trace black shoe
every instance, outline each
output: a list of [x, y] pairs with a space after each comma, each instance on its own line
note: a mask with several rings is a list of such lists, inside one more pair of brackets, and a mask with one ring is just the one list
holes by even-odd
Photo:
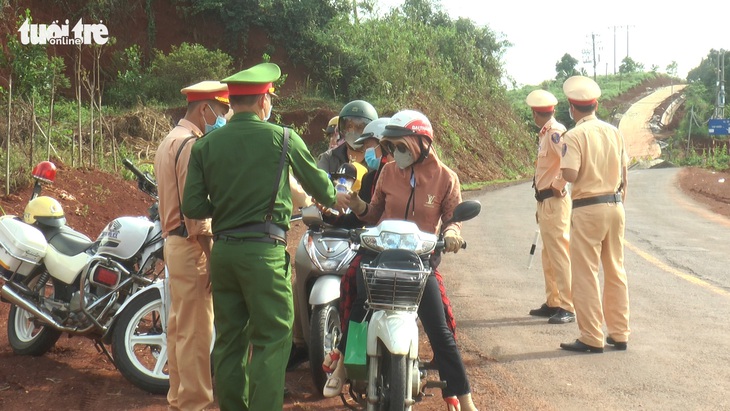
[[297, 368], [301, 364], [308, 361], [308, 351], [306, 347], [293, 344], [291, 350], [289, 359], [287, 364], [286, 371], [291, 371]]
[[611, 345], [613, 345], [616, 350], [627, 350], [627, 342], [619, 342], [615, 341], [612, 337], [608, 336], [606, 339], [606, 344]]
[[530, 310], [529, 314], [533, 316], [548, 317], [550, 317], [556, 314], [560, 308], [561, 307], [550, 307], [545, 303], [539, 308]]
[[550, 317], [548, 321], [551, 324], [565, 324], [570, 323], [575, 321], [575, 314], [569, 311], [559, 308], [556, 314]]
[[563, 350], [578, 352], [599, 353], [603, 353], [604, 349], [603, 347], [596, 347], [588, 345], [584, 343], [577, 339], [572, 343], [561, 343], [560, 346]]

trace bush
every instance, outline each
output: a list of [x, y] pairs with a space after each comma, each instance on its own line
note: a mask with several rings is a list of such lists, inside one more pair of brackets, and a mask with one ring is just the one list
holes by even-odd
[[166, 55], [159, 50], [155, 51], [155, 55], [149, 67], [145, 69], [142, 65], [142, 54], [138, 45], [133, 45], [117, 55], [116, 59], [122, 67], [118, 72], [118, 77], [107, 93], [106, 98], [109, 103], [126, 107], [130, 107], [140, 103], [155, 102], [169, 104], [176, 104], [181, 102], [180, 89], [203, 80], [219, 80], [232, 74], [232, 57], [218, 50], [211, 51], [198, 44], [183, 43], [179, 46], [172, 46], [170, 53]]
[[218, 50], [211, 51], [198, 44], [183, 43], [178, 47], [172, 46], [170, 53], [166, 55], [160, 51], [156, 51], [155, 56], [150, 67], [150, 75], [147, 86], [150, 98], [163, 103], [175, 103], [181, 100], [180, 89], [198, 82], [206, 80], [220, 80], [232, 74], [232, 57]]

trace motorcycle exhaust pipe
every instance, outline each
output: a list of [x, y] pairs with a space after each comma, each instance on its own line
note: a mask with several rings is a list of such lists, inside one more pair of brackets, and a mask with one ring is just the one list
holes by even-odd
[[0, 296], [9, 302], [25, 310], [37, 318], [42, 322], [47, 324], [59, 330], [67, 332], [74, 332], [75, 330], [61, 325], [48, 314], [41, 311], [30, 302], [17, 293], [7, 283], [0, 288]]

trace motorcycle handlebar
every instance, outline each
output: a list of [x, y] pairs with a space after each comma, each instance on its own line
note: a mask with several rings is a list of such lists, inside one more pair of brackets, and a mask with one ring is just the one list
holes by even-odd
[[146, 177], [130, 160], [125, 158], [123, 161], [123, 165], [138, 178], [146, 179]]
[[157, 185], [154, 179], [148, 174], [144, 173], [135, 166], [130, 160], [125, 158], [122, 162], [125, 167], [136, 176], [138, 182], [138, 186], [140, 190], [146, 193], [155, 199], [157, 199]]

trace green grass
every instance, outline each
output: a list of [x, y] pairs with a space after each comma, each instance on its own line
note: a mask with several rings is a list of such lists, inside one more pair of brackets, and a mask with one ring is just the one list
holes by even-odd
[[519, 181], [519, 179], [498, 179], [496, 180], [486, 181], [467, 183], [461, 184], [461, 191], [475, 191], [480, 190], [486, 187], [504, 183], [509, 183]]

